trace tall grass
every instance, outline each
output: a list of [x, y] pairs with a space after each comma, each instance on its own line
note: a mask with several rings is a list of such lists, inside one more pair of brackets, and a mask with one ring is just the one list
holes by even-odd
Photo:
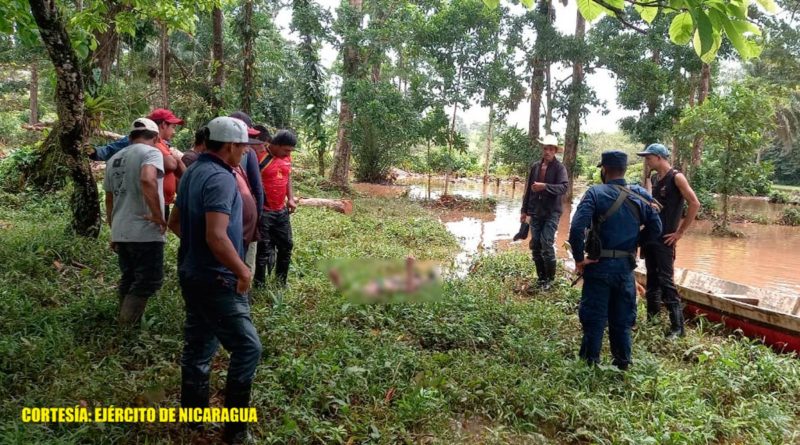
[[[254, 294], [253, 318], [265, 349], [252, 394], [260, 419], [253, 432], [259, 443], [599, 443], [603, 444], [796, 443], [800, 440], [800, 364], [795, 357], [781, 355], [701, 321], [681, 341], [665, 342], [660, 327], [640, 324], [635, 332], [634, 366], [625, 374], [610, 367], [588, 368], [574, 358], [581, 338], [576, 313], [579, 291], [562, 284], [550, 293], [527, 298], [513, 292], [534, 277], [528, 256], [513, 252], [479, 258], [468, 279], [445, 282], [442, 300], [430, 303], [365, 306], [352, 304], [335, 292], [317, 262], [342, 257], [402, 258], [410, 252], [419, 258], [447, 261], [458, 251], [454, 238], [420, 207], [406, 201], [356, 197], [353, 217], [305, 207], [293, 217], [296, 247], [289, 288], [284, 294], [271, 289]], [[141, 406], [178, 406], [183, 310], [175, 275], [175, 241], [168, 244], [166, 287], [150, 302], [140, 332], [123, 332], [115, 325], [117, 268], [104, 232], [100, 240], [76, 239], [65, 234], [69, 214], [61, 197], [15, 196], [16, 200], [2, 200], [0, 238], [0, 416], [0, 443], [187, 443], [193, 439], [177, 425], [73, 424], [21, 424], [19, 414], [22, 406]], [[220, 404], [225, 374], [214, 372], [212, 404]], [[213, 368], [223, 370], [227, 355], [220, 353]]]

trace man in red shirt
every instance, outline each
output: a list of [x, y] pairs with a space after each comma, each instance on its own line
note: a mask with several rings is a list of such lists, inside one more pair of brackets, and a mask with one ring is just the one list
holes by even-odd
[[268, 275], [275, 269], [276, 276], [282, 286], [286, 284], [293, 246], [292, 233], [289, 214], [294, 212], [297, 206], [294, 200], [291, 179], [291, 154], [297, 143], [297, 137], [289, 130], [280, 130], [275, 134], [266, 150], [258, 153], [259, 164], [265, 196], [262, 217], [259, 224], [259, 231], [261, 238], [257, 245], [256, 268], [254, 283], [258, 286], [263, 286]]
[[159, 137], [155, 146], [163, 154], [165, 172], [163, 180], [163, 188], [165, 207], [164, 213], [167, 220], [170, 212], [170, 206], [174, 201], [177, 188], [177, 181], [180, 177], [186, 168], [180, 159], [180, 153], [169, 145], [169, 142], [174, 135], [178, 125], [183, 125], [184, 121], [173, 114], [170, 110], [160, 108], [152, 111], [148, 117], [158, 125], [159, 129]]

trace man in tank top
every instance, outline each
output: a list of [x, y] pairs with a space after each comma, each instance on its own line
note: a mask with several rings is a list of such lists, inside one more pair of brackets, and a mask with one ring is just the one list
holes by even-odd
[[[646, 187], [663, 208], [659, 215], [663, 229], [661, 239], [649, 242], [643, 246], [643, 250], [647, 271], [647, 288], [646, 293], [648, 320], [656, 320], [662, 303], [666, 307], [670, 320], [670, 328], [667, 335], [670, 339], [684, 335], [684, 320], [680, 299], [674, 281], [674, 265], [676, 245], [692, 224], [700, 208], [700, 203], [684, 175], [673, 168], [669, 160], [670, 152], [664, 145], [656, 143], [648, 146], [644, 151], [636, 154], [644, 158], [646, 172], [656, 170]], [[688, 203], [686, 217], [682, 219], [684, 202]]]

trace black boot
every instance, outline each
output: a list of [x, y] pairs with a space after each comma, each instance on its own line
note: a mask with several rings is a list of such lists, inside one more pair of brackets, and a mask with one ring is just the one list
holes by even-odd
[[124, 326], [134, 326], [139, 323], [143, 315], [148, 299], [147, 297], [143, 297], [131, 295], [126, 295], [122, 301], [119, 314], [119, 323]]
[[556, 273], [557, 263], [554, 259], [553, 261], [548, 261], [544, 262], [545, 270], [545, 283], [544, 288], [549, 289], [554, 282]]
[[539, 260], [535, 259], [534, 261], [536, 269], [537, 281], [537, 287], [543, 287], [547, 280], [547, 273], [545, 264], [543, 260]]
[[[209, 405], [209, 385], [208, 381], [200, 383], [188, 383], [182, 380], [181, 391], [181, 408], [207, 408]], [[191, 422], [187, 424], [189, 429], [194, 430], [202, 430], [202, 423], [196, 422]]]
[[661, 298], [660, 291], [647, 291], [646, 294], [646, 300], [647, 318], [648, 322], [653, 323], [657, 322], [661, 306]]
[[265, 286], [267, 265], [260, 265], [256, 264], [253, 279], [254, 287], [261, 288]]
[[[225, 408], [244, 408], [249, 407], [251, 391], [251, 384], [243, 385], [239, 383], [235, 383], [229, 380], [226, 385]], [[223, 441], [227, 444], [240, 444], [247, 443], [249, 439], [247, 429], [248, 426], [246, 422], [229, 422], [225, 424], [223, 436]]]
[[680, 303], [675, 303], [668, 305], [667, 309], [670, 320], [670, 329], [667, 333], [667, 338], [673, 339], [684, 336], [684, 318], [682, 308]]

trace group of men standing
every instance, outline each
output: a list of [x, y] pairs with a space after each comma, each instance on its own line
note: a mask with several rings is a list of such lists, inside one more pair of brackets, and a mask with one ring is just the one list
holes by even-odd
[[[298, 141], [292, 131], [280, 130], [272, 137], [265, 126], [253, 126], [249, 116], [240, 112], [214, 119], [197, 131], [193, 148], [184, 154], [170, 147], [168, 140], [183, 121], [168, 110], [157, 109], [146, 118], [136, 118], [126, 138], [95, 150], [89, 157], [107, 162], [104, 183], [108, 224], [111, 228], [111, 246], [118, 256], [122, 276], [119, 285], [120, 323], [130, 326], [140, 321], [148, 300], [162, 286], [164, 248], [167, 227], [180, 239], [178, 258], [178, 277], [185, 305], [184, 348], [181, 360], [181, 406], [187, 408], [208, 408], [211, 362], [220, 344], [231, 354], [225, 390], [225, 408], [243, 408], [249, 406], [252, 381], [263, 349], [251, 318], [249, 291], [252, 281], [261, 286], [274, 268], [278, 285], [286, 285], [293, 245], [289, 214], [296, 210], [291, 181], [291, 154]], [[231, 444], [246, 438], [246, 423], [232, 422], [225, 425], [223, 439]]]
[[[670, 339], [684, 334], [683, 312], [674, 279], [674, 265], [676, 244], [687, 231], [699, 211], [700, 203], [684, 175], [671, 166], [669, 149], [657, 143], [636, 154], [643, 158], [646, 171], [655, 173], [645, 181], [645, 187], [627, 184], [625, 177], [628, 165], [627, 153], [619, 151], [603, 152], [599, 165], [602, 183], [589, 188], [576, 208], [569, 231], [569, 241], [577, 273], [584, 281], [579, 310], [583, 333], [579, 356], [590, 364], [599, 364], [603, 336], [607, 324], [613, 364], [623, 370], [631, 364], [631, 331], [636, 321], [636, 288], [633, 272], [637, 265], [637, 251], [644, 257], [647, 270], [646, 296], [648, 320], [656, 321], [663, 303], [670, 318], [670, 327], [666, 334]], [[530, 246], [540, 288], [547, 289], [552, 285], [556, 272], [555, 236], [563, 208], [562, 204], [569, 182], [565, 166], [555, 157], [559, 143], [554, 135], [547, 135], [541, 141], [543, 157], [532, 165], [527, 176], [521, 211], [520, 222], [530, 224]]]

